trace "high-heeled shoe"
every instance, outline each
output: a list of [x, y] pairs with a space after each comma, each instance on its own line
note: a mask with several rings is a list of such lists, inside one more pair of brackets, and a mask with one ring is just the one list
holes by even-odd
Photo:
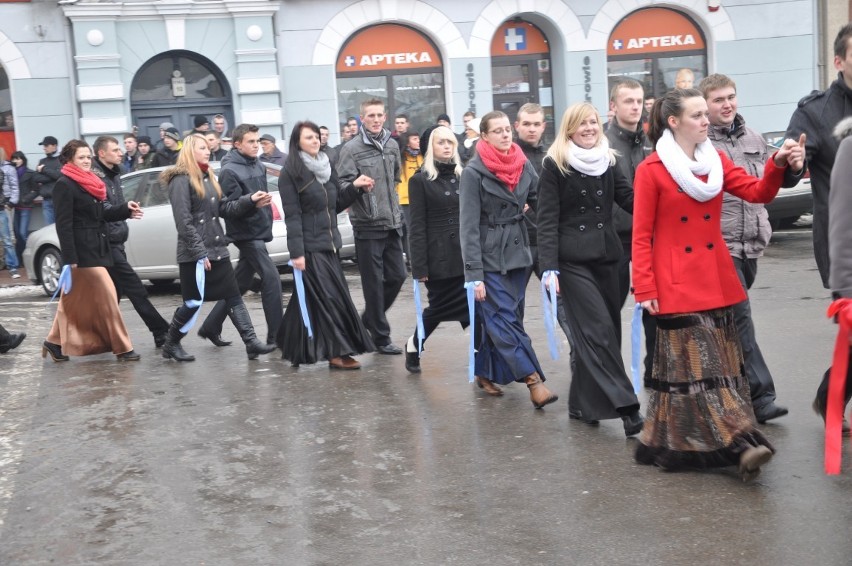
[[42, 357], [45, 358], [49, 354], [54, 362], [59, 362], [68, 361], [70, 358], [62, 353], [60, 345], [44, 341], [42, 351]]

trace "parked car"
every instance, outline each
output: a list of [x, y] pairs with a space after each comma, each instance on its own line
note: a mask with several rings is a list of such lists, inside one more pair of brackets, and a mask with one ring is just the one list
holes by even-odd
[[[129, 262], [141, 279], [145, 279], [157, 286], [169, 284], [180, 277], [176, 257], [177, 234], [166, 187], [160, 185], [158, 178], [164, 168], [154, 168], [122, 175], [122, 183], [125, 199], [139, 201], [145, 213], [143, 219], [130, 221], [129, 238], [125, 246]], [[31, 233], [22, 259], [32, 282], [41, 284], [46, 294], [51, 295], [55, 292], [62, 266], [59, 243], [54, 224]], [[285, 271], [290, 258], [286, 243], [286, 228], [282, 213], [283, 209], [278, 191], [278, 177], [282, 169], [280, 165], [266, 163], [268, 187], [273, 196], [273, 240], [266, 244], [270, 256], [281, 271]], [[355, 256], [354, 237], [347, 212], [338, 215], [338, 226], [344, 242], [339, 256], [345, 259]], [[238, 259], [240, 251], [232, 244], [229, 249], [234, 264]], [[218, 171], [220, 163], [212, 163], [213, 170]]]
[[[770, 224], [773, 230], [792, 224], [801, 216], [812, 211], [813, 207], [813, 197], [810, 176], [810, 172], [806, 171], [805, 176], [796, 186], [788, 188], [781, 188], [775, 199], [766, 206], [769, 217]], [[785, 132], [769, 132], [762, 134], [769, 147], [770, 154], [779, 148], [785, 139]]]

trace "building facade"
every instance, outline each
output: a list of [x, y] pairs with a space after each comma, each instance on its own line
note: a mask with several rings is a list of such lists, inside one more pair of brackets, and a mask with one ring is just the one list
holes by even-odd
[[[0, 2], [0, 143], [39, 157], [38, 141], [51, 134], [63, 141], [75, 136], [120, 135], [131, 130], [157, 138], [159, 122], [170, 121], [182, 130], [190, 130], [196, 115], [224, 114], [231, 125], [249, 121], [282, 140], [295, 122], [307, 118], [329, 127], [335, 140], [341, 123], [357, 113], [360, 101], [374, 97], [387, 101], [389, 114], [407, 113], [415, 129], [422, 129], [442, 113], [448, 114], [459, 132], [463, 113], [502, 109], [512, 116], [525, 101], [541, 103], [552, 126], [571, 102], [590, 101], [606, 114], [610, 84], [622, 77], [636, 78], [657, 96], [674, 86], [679, 77], [698, 83], [707, 73], [722, 72], [737, 80], [741, 110], [759, 131], [783, 131], [798, 99], [823, 83], [822, 53], [842, 23], [825, 24], [826, 0], [759, 2], [749, 0], [673, 0], [663, 3], [640, 0], [229, 0], [197, 2], [182, 0], [96, 2], [85, 0]], [[849, 12], [849, 0], [827, 2], [841, 5]]]

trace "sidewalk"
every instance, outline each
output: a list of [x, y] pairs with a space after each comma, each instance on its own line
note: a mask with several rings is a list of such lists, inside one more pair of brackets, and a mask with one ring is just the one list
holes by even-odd
[[5, 269], [0, 270], [0, 288], [20, 286], [28, 286], [32, 284], [25, 269], [21, 267], [17, 270], [21, 278], [13, 279], [9, 270]]

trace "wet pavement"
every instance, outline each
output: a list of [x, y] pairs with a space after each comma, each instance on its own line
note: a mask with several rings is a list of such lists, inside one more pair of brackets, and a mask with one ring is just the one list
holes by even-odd
[[[248, 361], [240, 344], [218, 349], [192, 335], [183, 344], [199, 360], [185, 365], [163, 359], [127, 301], [121, 307], [142, 361], [120, 364], [110, 354], [57, 364], [39, 355], [55, 309], [37, 288], [0, 289], [0, 317], [11, 330], [25, 329], [30, 336], [19, 349], [0, 358], [0, 564], [235, 564], [388, 564], [601, 564], [850, 564], [852, 452], [844, 442], [845, 471], [835, 478], [823, 475], [822, 422], [809, 410], [816, 384], [829, 359], [835, 328], [824, 318], [829, 294], [819, 286], [807, 231], [785, 231], [775, 236], [751, 292], [759, 340], [776, 380], [780, 403], [789, 406], [791, 415], [762, 427], [779, 452], [754, 484], [744, 485], [732, 470], [670, 474], [632, 462], [635, 440], [625, 440], [620, 421], [606, 421], [596, 428], [567, 419], [567, 345], [559, 361], [549, 359], [536, 287], [530, 286], [527, 323], [551, 386], [563, 397], [542, 411], [533, 410], [525, 386], [508, 386], [504, 398], [490, 398], [466, 382], [467, 336], [458, 325], [444, 324], [429, 340], [419, 376], [408, 375], [401, 356], [364, 355], [360, 372], [331, 371], [324, 365], [292, 368], [276, 354]], [[401, 345], [414, 325], [410, 279], [390, 315], [395, 341]], [[180, 300], [175, 293], [159, 293], [153, 300], [167, 318]], [[246, 299], [261, 336], [263, 319], [258, 295]], [[356, 304], [363, 304], [356, 270], [346, 270]], [[225, 338], [239, 340], [232, 326], [226, 326]], [[623, 310], [624, 332], [628, 332], [630, 309]]]

